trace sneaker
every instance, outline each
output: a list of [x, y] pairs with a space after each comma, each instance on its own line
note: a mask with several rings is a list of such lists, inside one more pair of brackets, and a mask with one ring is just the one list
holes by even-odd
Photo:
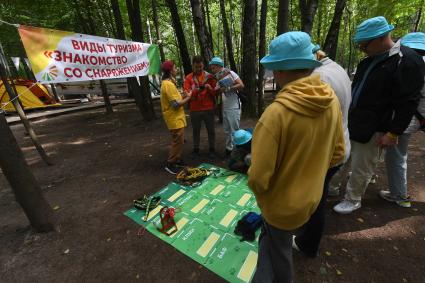
[[361, 207], [361, 202], [359, 201], [343, 200], [343, 201], [336, 205], [333, 209], [335, 212], [342, 214], [348, 214], [353, 212]]
[[328, 196], [333, 197], [339, 196], [340, 192], [340, 189], [341, 183], [339, 183], [338, 186], [329, 187], [328, 194]]
[[299, 247], [296, 242], [296, 237], [297, 236], [293, 235], [292, 242], [292, 248], [295, 250], [299, 252], [303, 255], [307, 257], [314, 258], [318, 257], [319, 253], [318, 252], [312, 253], [308, 253], [304, 251], [302, 251]]
[[167, 163], [165, 167], [165, 170], [169, 173], [175, 175], [179, 172], [179, 167], [178, 169], [176, 165], [171, 163]]
[[397, 197], [393, 197], [395, 196], [391, 195], [391, 192], [387, 190], [382, 190], [378, 193], [381, 198], [390, 202], [393, 202], [400, 206], [400, 207], [409, 208], [411, 207], [410, 197], [408, 197], [404, 199]]

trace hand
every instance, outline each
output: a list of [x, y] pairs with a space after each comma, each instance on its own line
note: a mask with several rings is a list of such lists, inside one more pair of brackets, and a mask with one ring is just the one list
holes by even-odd
[[187, 92], [186, 90], [184, 93], [185, 94], [184, 98], [189, 98], [190, 99], [192, 95], [192, 91]]
[[398, 143], [398, 139], [397, 137], [395, 138], [391, 136], [388, 133], [379, 138], [377, 142], [379, 147], [383, 148], [386, 147], [396, 145]]
[[220, 87], [220, 91], [221, 93], [225, 93], [226, 92], [226, 88], [224, 87]]
[[209, 90], [212, 90], [212, 88], [210, 84], [205, 84], [204, 87]]

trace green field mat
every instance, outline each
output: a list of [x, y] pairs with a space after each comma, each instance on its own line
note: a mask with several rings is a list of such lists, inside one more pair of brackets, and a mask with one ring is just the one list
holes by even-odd
[[[134, 208], [127, 211], [124, 214], [140, 225], [144, 226], [151, 233], [223, 278], [230, 282], [250, 282], [255, 272], [258, 250], [258, 230], [255, 242], [242, 242], [239, 237], [233, 232], [239, 220], [247, 213], [251, 211], [260, 213], [254, 196], [247, 186], [247, 176], [208, 164], [203, 164], [199, 167], [216, 170], [197, 187], [184, 186], [174, 182], [170, 183], [154, 195], [162, 198], [160, 205], [149, 213], [147, 221], [145, 221], [145, 212]], [[159, 210], [165, 206], [177, 208], [181, 211], [175, 214], [175, 220], [179, 230], [170, 237], [158, 231], [160, 224]]]

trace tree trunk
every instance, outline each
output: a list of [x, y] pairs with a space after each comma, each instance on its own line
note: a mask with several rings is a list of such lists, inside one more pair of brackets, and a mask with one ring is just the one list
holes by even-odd
[[0, 166], [14, 193], [16, 200], [23, 209], [32, 227], [38, 232], [46, 232], [54, 230], [54, 226], [55, 220], [53, 211], [43, 196], [39, 184], [30, 170], [12, 132], [8, 126], [4, 113], [0, 113]]
[[332, 60], [335, 60], [337, 52], [337, 49], [339, 33], [340, 28], [341, 20], [346, 3], [346, 0], [337, 0], [335, 7], [335, 11], [325, 42], [323, 49], [328, 55]]
[[299, 4], [301, 15], [301, 30], [311, 35], [311, 31], [313, 26], [315, 14], [318, 6], [318, 0], [299, 0]]
[[100, 84], [102, 95], [103, 96], [106, 109], [107, 114], [111, 114], [113, 113], [113, 109], [111, 104], [107, 90], [107, 86], [104, 80], [99, 80]]
[[224, 0], [220, 0], [220, 9], [222, 18], [224, 35], [225, 36], [227, 51], [227, 57], [229, 61], [230, 67], [233, 71], [237, 72], [237, 69], [234, 57], [233, 48], [233, 44], [232, 39], [227, 20], [226, 12], [225, 7], [225, 2]]
[[417, 12], [416, 13], [414, 23], [412, 30], [412, 32], [417, 32], [418, 30], [419, 24], [421, 19], [422, 11], [423, 1], [421, 1], [421, 5]]
[[[267, 0], [262, 0], [261, 8], [260, 23], [259, 46], [259, 60], [265, 56], [266, 52], [266, 35], [267, 13]], [[258, 67], [258, 78], [257, 87], [258, 91], [257, 112], [259, 118], [262, 114], [263, 110], [264, 83], [264, 68], [259, 62]]]
[[203, 15], [201, 7], [200, 2], [199, 0], [190, 0], [192, 11], [193, 20], [200, 47], [201, 52], [201, 56], [202, 56], [204, 60], [204, 64], [207, 66], [208, 63], [213, 56], [213, 54], [210, 46], [209, 43], [208, 37], [204, 23]]
[[277, 24], [277, 35], [283, 34], [289, 30], [288, 26], [289, 6], [289, 0], [280, 0], [279, 3], [278, 13]]
[[245, 108], [249, 116], [254, 117], [256, 114], [255, 104], [256, 84], [256, 35], [257, 19], [256, 14], [257, 0], [246, 0], [244, 3], [243, 15], [242, 38], [242, 79], [244, 83], [245, 87], [244, 91], [247, 97], [247, 101]]
[[[142, 115], [146, 121], [150, 121], [154, 119], [155, 115], [153, 105], [150, 89], [148, 76], [144, 76], [139, 78], [140, 82], [140, 86], [139, 91], [135, 91], [135, 98], [137, 103], [136, 97], [141, 98], [138, 102], [143, 111]], [[128, 15], [130, 23], [132, 34], [132, 40], [139, 42], [144, 42], [140, 9], [139, 0], [126, 0]], [[136, 85], [133, 86], [136, 87]]]
[[4, 53], [2, 45], [0, 43], [0, 77], [2, 81], [9, 96], [10, 101], [12, 102], [23, 124], [39, 154], [43, 161], [48, 165], [53, 165], [53, 163], [48, 156], [40, 143], [36, 134], [27, 118], [23, 109], [20, 103], [17, 95], [14, 90], [9, 83], [10, 71], [7, 64], [6, 57]]
[[184, 33], [178, 13], [176, 2], [175, 0], [165, 0], [165, 1], [168, 6], [169, 7], [172, 19], [173, 26], [175, 31], [178, 42], [180, 54], [185, 75], [187, 75], [192, 72], [192, 69], [191, 62], [185, 38]]
[[[214, 54], [214, 46], [212, 28], [210, 18], [210, 13], [208, 0], [204, 0], [206, 1], [202, 3], [202, 6], [205, 7], [205, 16], [206, 14], [207, 19], [208, 31], [209, 35], [208, 37], [211, 48], [212, 54]], [[220, 44], [217, 44], [219, 50], [220, 47]], [[204, 5], [205, 3], [205, 6]]]
[[157, 10], [156, 0], [152, 0], [152, 8], [154, 25], [156, 33], [157, 41], [158, 46], [159, 46], [161, 62], [164, 62], [165, 60], [165, 55], [161, 38], [161, 34], [159, 30], [159, 24]]

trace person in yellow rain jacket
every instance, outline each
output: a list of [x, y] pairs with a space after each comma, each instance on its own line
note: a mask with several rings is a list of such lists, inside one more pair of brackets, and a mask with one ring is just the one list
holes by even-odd
[[273, 70], [275, 80], [282, 88], [271, 105], [266, 109], [256, 126], [253, 134], [251, 167], [248, 172], [248, 185], [254, 193], [264, 221], [259, 242], [259, 252], [254, 282], [293, 282], [292, 239], [295, 230], [305, 224], [316, 209], [321, 199], [326, 173], [329, 168], [341, 163], [344, 158], [344, 144], [342, 124], [342, 117], [338, 100], [330, 86], [321, 81], [319, 75], [311, 75], [313, 69], [321, 64], [313, 56], [310, 36], [303, 32], [288, 32], [279, 36], [272, 41], [269, 48], [269, 54], [260, 60], [265, 68]]
[[164, 61], [161, 66], [163, 74], [161, 88], [161, 107], [164, 120], [172, 136], [172, 142], [170, 147], [169, 154], [165, 168], [166, 171], [172, 174], [177, 174], [179, 167], [184, 166], [184, 163], [181, 158], [184, 141], [184, 130], [187, 125], [185, 113], [183, 107], [183, 105], [189, 101], [191, 97], [191, 93], [184, 92], [183, 97], [177, 89], [175, 77], [177, 72], [174, 63], [171, 61]]

